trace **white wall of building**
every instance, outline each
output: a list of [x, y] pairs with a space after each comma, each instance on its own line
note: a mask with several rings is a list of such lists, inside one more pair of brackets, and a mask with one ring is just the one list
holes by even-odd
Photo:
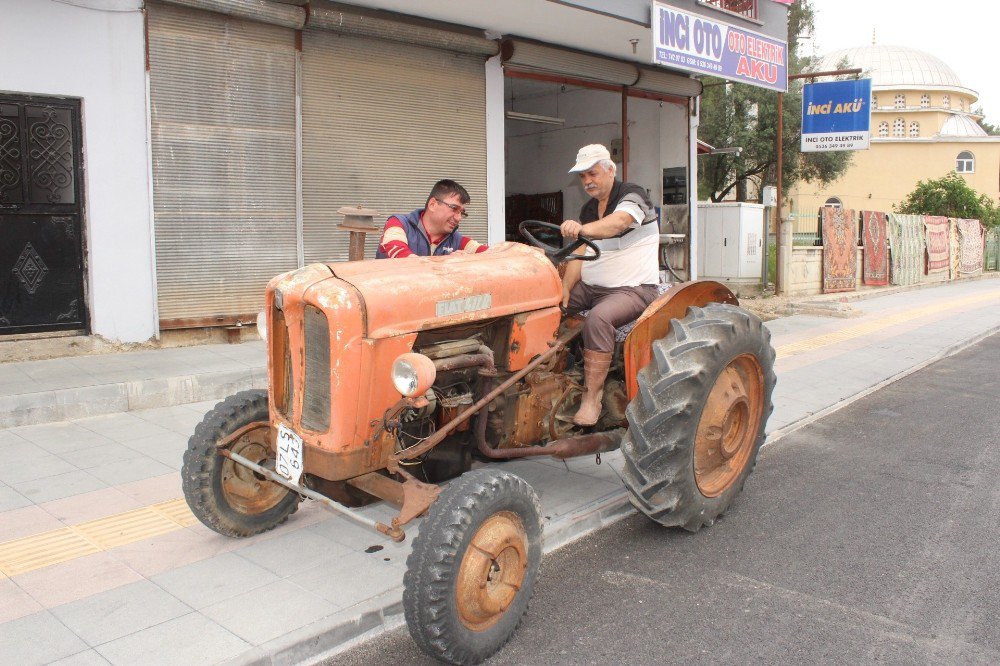
[[0, 44], [4, 45], [0, 65], [0, 89], [7, 93], [59, 96], [81, 99], [83, 138], [84, 220], [88, 302], [92, 332], [117, 341], [146, 341], [156, 334], [154, 274], [149, 173], [143, 21], [140, 0], [0, 0]]

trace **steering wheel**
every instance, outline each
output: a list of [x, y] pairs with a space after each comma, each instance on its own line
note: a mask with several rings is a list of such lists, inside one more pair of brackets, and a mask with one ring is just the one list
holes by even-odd
[[[537, 220], [523, 220], [519, 226], [519, 232], [527, 239], [529, 243], [541, 249], [552, 262], [557, 265], [565, 261], [577, 260], [584, 261], [593, 261], [600, 257], [601, 251], [598, 245], [591, 239], [580, 236], [570, 245], [563, 247], [556, 247], [538, 239], [528, 230], [529, 228], [544, 229], [560, 232], [560, 225]], [[584, 245], [588, 246], [596, 253], [592, 255], [581, 255], [573, 254], [575, 250]]]

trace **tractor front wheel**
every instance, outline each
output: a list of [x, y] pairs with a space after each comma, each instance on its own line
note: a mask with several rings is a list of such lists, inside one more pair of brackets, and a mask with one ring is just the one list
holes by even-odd
[[410, 634], [421, 649], [434, 658], [453, 664], [476, 664], [488, 658], [507, 642], [519, 624], [531, 598], [541, 559], [542, 540], [539, 504], [536, 495], [524, 480], [508, 472], [492, 470], [477, 470], [463, 475], [449, 484], [430, 508], [413, 545], [404, 579], [404, 611]]
[[[267, 391], [247, 390], [233, 395], [216, 405], [195, 429], [183, 458], [182, 477], [184, 496], [192, 512], [206, 526], [226, 536], [245, 537], [266, 531], [282, 523], [297, 510], [300, 499], [297, 494], [218, 454], [219, 443], [250, 424], [269, 421]], [[268, 426], [249, 430], [227, 445], [228, 449], [262, 466], [273, 468], [274, 455], [270, 447]]]
[[776, 379], [773, 370], [775, 355], [768, 332], [758, 317], [734, 305], [711, 303], [702, 308], [691, 307], [683, 320], [674, 320], [667, 335], [653, 344], [653, 359], [637, 376], [639, 392], [626, 411], [630, 426], [621, 447], [625, 460], [623, 479], [635, 506], [649, 517], [665, 526], [680, 526], [692, 532], [715, 522], [740, 492], [754, 466], [759, 448], [765, 437], [765, 424], [773, 408], [771, 398]]

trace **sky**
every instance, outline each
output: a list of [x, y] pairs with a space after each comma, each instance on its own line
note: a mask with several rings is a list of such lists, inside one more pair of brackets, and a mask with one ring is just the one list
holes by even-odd
[[941, 3], [905, 2], [898, 0], [811, 0], [816, 13], [815, 29], [812, 40], [803, 43], [803, 53], [810, 54], [810, 41], [815, 55], [821, 55], [834, 50], [872, 44], [873, 29], [876, 43], [917, 49], [935, 56], [950, 66], [964, 86], [979, 92], [979, 100], [974, 106], [982, 108], [988, 122], [1000, 125], [1000, 78], [997, 74], [994, 55], [997, 38], [996, 27], [1000, 14], [1000, 4], [989, 0], [950, 0]]

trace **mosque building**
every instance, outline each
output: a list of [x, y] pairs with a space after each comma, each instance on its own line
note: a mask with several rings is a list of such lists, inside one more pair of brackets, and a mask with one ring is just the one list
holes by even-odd
[[911, 192], [920, 180], [937, 179], [952, 171], [961, 175], [971, 188], [996, 200], [1000, 194], [1000, 136], [989, 136], [976, 121], [979, 117], [972, 110], [978, 99], [976, 91], [964, 85], [948, 65], [936, 57], [916, 49], [875, 44], [830, 52], [818, 62], [814, 71], [830, 71], [844, 66], [862, 68], [863, 76], [872, 78], [871, 146], [868, 150], [854, 151], [852, 164], [842, 178], [827, 184], [799, 182], [790, 188], [786, 200], [796, 234], [816, 233], [818, 226], [817, 210], [823, 206], [889, 212]]

